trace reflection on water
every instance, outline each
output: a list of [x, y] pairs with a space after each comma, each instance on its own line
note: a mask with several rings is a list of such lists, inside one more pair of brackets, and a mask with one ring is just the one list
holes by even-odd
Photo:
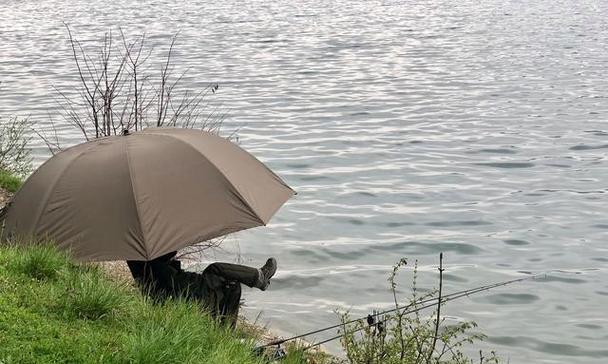
[[[279, 257], [280, 272], [268, 293], [247, 292], [247, 313], [254, 317], [260, 309], [272, 329], [285, 333], [299, 333], [336, 321], [335, 308], [344, 307], [359, 315], [391, 304], [385, 280], [392, 264], [403, 256], [420, 261], [420, 287], [428, 289], [436, 282], [437, 253], [446, 252], [446, 291], [454, 291], [520, 276], [522, 271], [537, 273], [560, 268], [545, 279], [507, 287], [445, 306], [447, 316], [477, 321], [490, 338], [483, 348], [495, 348], [513, 363], [606, 363], [608, 283], [607, 151], [608, 78], [604, 77], [608, 60], [608, 4], [600, 0], [515, 2], [489, 1], [349, 1], [321, 2], [288, 0], [244, 2], [107, 1], [104, 5], [84, 0], [4, 1], [0, 30], [0, 113], [28, 115], [41, 126], [56, 117], [53, 86], [68, 89], [76, 82], [62, 21], [67, 21], [86, 44], [111, 27], [123, 26], [128, 35], [148, 31], [150, 41], [161, 49], [176, 30], [181, 32], [175, 59], [180, 69], [192, 69], [184, 83], [194, 91], [212, 81], [221, 84], [220, 95], [211, 101], [230, 109], [227, 131], [238, 129], [242, 145], [267, 163], [300, 193], [280, 211], [269, 227], [238, 234], [240, 253], [247, 263], [258, 264], [269, 254]], [[58, 128], [66, 144], [78, 142], [78, 133], [68, 128]], [[48, 157], [41, 142], [36, 149], [38, 161]], [[403, 274], [401, 291], [406, 295], [410, 280]]]

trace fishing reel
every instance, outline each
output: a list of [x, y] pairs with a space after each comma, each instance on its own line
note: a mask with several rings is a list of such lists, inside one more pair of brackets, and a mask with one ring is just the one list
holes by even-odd
[[284, 359], [287, 355], [286, 351], [281, 345], [280, 343], [275, 346], [258, 346], [253, 349], [253, 353], [257, 356], [264, 357], [268, 363], [275, 362]]
[[383, 336], [386, 331], [385, 326], [385, 319], [383, 314], [375, 310], [372, 313], [367, 315], [366, 321], [369, 327], [375, 329], [375, 334], [378, 336]]

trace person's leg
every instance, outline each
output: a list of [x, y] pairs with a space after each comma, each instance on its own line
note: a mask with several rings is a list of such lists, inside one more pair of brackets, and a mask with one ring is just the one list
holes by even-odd
[[224, 286], [223, 292], [223, 296], [220, 302], [221, 317], [220, 321], [223, 325], [227, 325], [233, 328], [236, 327], [237, 319], [240, 306], [241, 294], [241, 285], [235, 281]]
[[229, 281], [239, 282], [248, 286], [258, 288], [262, 290], [266, 290], [270, 283], [270, 278], [276, 273], [277, 265], [275, 258], [269, 258], [264, 265], [259, 269], [237, 264], [227, 263], [212, 263], [203, 271], [203, 275], [211, 275], [224, 278]]
[[259, 277], [259, 273], [258, 269], [242, 265], [227, 263], [212, 263], [203, 271], [203, 275], [215, 275], [224, 278], [229, 281], [235, 281], [246, 285], [250, 287], [256, 286]]

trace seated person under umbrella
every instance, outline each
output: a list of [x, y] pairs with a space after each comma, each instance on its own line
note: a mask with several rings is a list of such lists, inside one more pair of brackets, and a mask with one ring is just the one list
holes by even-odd
[[233, 327], [236, 323], [241, 295], [241, 284], [257, 288], [263, 291], [269, 286], [271, 277], [275, 274], [277, 267], [276, 260], [271, 258], [259, 269], [237, 264], [225, 263], [212, 263], [201, 273], [188, 272], [181, 268], [181, 262], [175, 258], [178, 252], [171, 252], [150, 261], [127, 261], [131, 274], [143, 292], [158, 301], [171, 297], [181, 297], [200, 301], [213, 317], [219, 318], [222, 323], [227, 323]]

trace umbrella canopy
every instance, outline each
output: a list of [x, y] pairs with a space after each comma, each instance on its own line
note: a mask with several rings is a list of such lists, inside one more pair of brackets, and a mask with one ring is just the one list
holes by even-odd
[[31, 175], [14, 197], [6, 216], [4, 237], [43, 238], [53, 242], [62, 249], [70, 250], [74, 257], [81, 260], [150, 260], [172, 251], [226, 234], [266, 224], [273, 215], [294, 193], [283, 181], [256, 158], [228, 140], [206, 132], [184, 129], [152, 128], [125, 136], [108, 137], [77, 145], [59, 153], [48, 160]]

